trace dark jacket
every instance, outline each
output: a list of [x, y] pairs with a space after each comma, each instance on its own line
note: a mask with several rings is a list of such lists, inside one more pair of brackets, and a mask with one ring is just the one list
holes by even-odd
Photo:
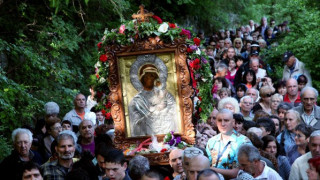
[[[22, 170], [23, 166], [26, 162], [21, 160], [21, 159], [17, 151], [13, 150], [11, 154], [2, 161], [0, 165], [0, 174], [4, 177], [12, 177], [9, 179], [17, 180], [21, 180], [22, 178]], [[40, 165], [42, 164], [42, 160], [40, 154], [34, 151], [30, 151], [29, 155], [32, 161], [39, 164]]]

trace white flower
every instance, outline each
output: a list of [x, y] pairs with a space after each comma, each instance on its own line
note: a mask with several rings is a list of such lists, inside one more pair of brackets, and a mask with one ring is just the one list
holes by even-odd
[[102, 84], [103, 83], [106, 81], [105, 78], [101, 77], [98, 82]]
[[196, 54], [201, 55], [201, 50], [198, 48], [197, 47]]
[[162, 33], [166, 33], [168, 31], [169, 25], [168, 24], [164, 22], [165, 23], [162, 23], [158, 29], [158, 31]]
[[204, 78], [203, 79], [202, 77], [202, 81], [205, 82], [208, 80]]

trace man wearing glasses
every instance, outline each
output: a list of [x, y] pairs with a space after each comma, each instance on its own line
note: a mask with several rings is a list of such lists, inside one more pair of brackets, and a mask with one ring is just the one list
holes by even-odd
[[254, 102], [254, 101], [252, 97], [247, 95], [247, 96], [242, 97], [240, 100], [240, 109], [241, 109], [240, 111], [243, 116], [244, 120], [251, 121], [252, 121], [252, 120], [254, 116], [253, 112], [252, 114], [252, 110]]
[[316, 105], [317, 98], [318, 96], [318, 92], [315, 88], [306, 86], [308, 87], [303, 88], [300, 95], [301, 95], [301, 98], [302, 104], [297, 107], [296, 107], [293, 109], [300, 113], [302, 118], [302, 119], [306, 125], [309, 125], [316, 129], [320, 130], [320, 107]]
[[237, 152], [240, 145], [247, 143], [251, 143], [249, 139], [245, 136], [237, 132], [233, 129], [235, 122], [233, 115], [231, 111], [226, 109], [222, 109], [217, 116], [217, 125], [220, 133], [210, 139], [207, 144], [206, 151], [208, 155], [212, 168], [219, 173], [220, 173], [226, 177], [230, 178], [234, 178], [237, 174], [238, 170], [239, 170], [237, 166], [238, 162]]

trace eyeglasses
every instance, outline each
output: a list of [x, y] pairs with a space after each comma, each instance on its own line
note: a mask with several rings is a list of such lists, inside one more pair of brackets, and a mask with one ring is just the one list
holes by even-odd
[[274, 94], [269, 93], [264, 96], [266, 97], [270, 97]]
[[243, 104], [248, 105], [252, 105], [254, 103], [248, 102], [243, 102]]

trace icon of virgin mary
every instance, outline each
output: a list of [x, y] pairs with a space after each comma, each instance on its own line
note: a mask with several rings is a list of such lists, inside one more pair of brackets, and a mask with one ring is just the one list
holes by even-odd
[[178, 131], [176, 119], [176, 103], [174, 97], [171, 93], [166, 90], [167, 69], [162, 60], [158, 58], [154, 55], [144, 55], [138, 56], [137, 60], [133, 64], [130, 70], [130, 78], [131, 82], [138, 92], [129, 103], [129, 114], [131, 133], [132, 136], [140, 136], [161, 134], [165, 134], [171, 131]]

